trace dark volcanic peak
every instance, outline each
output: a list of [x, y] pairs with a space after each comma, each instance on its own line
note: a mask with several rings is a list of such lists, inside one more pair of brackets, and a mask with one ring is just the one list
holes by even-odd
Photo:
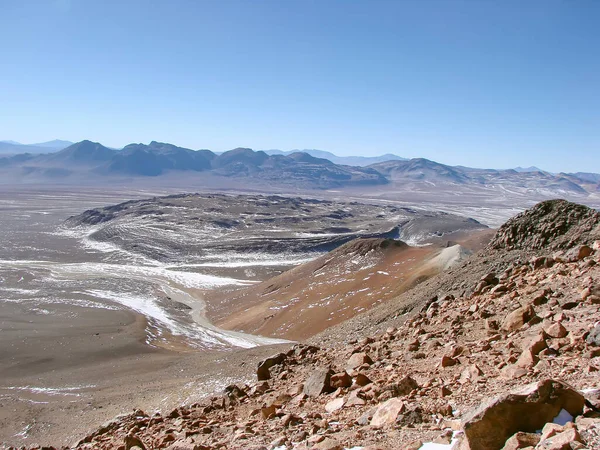
[[269, 157], [265, 152], [261, 151], [255, 152], [251, 149], [247, 148], [237, 148], [223, 153], [217, 157], [213, 163], [213, 168], [218, 169], [222, 169], [221, 172], [225, 174], [230, 175], [241, 173], [247, 174], [258, 169]]
[[101, 162], [110, 160], [116, 153], [116, 151], [108, 148], [96, 142], [92, 142], [88, 140], [85, 140], [74, 144], [56, 153], [44, 157], [45, 161], [56, 162], [87, 163]]
[[504, 249], [551, 250], [566, 249], [580, 243], [584, 244], [600, 239], [600, 213], [588, 207], [563, 200], [548, 200], [540, 203], [506, 222], [498, 231], [488, 246], [494, 249]]
[[207, 150], [195, 151], [170, 144], [153, 141], [149, 145], [141, 144], [129, 144], [116, 154], [104, 170], [110, 173], [120, 173], [145, 176], [158, 176], [169, 170], [205, 171], [211, 169], [211, 162], [215, 157], [214, 153]]

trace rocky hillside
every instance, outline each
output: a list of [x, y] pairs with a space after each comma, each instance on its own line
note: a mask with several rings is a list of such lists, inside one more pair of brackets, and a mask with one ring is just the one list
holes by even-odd
[[576, 205], [563, 200], [553, 200], [540, 203], [533, 208], [516, 216], [501, 227], [489, 247], [496, 249], [502, 249], [555, 250], [569, 248], [579, 243], [600, 240], [600, 213], [596, 211], [581, 205]]
[[[366, 313], [261, 362], [256, 369], [256, 381], [248, 385], [233, 385], [200, 403], [183, 406], [172, 411], [149, 413], [137, 410], [102, 426], [74, 446], [80, 449], [290, 449], [340, 450], [345, 449], [420, 449], [499, 450], [532, 449], [559, 450], [600, 448], [600, 277], [600, 243], [592, 232], [600, 223], [593, 212], [582, 210], [579, 206], [557, 201], [536, 207], [511, 221], [511, 228], [529, 231], [500, 246], [507, 229], [500, 230], [491, 245], [455, 268]], [[544, 228], [547, 217], [560, 209], [562, 215], [581, 218], [569, 227]], [[514, 245], [538, 234], [543, 235], [548, 245]]]

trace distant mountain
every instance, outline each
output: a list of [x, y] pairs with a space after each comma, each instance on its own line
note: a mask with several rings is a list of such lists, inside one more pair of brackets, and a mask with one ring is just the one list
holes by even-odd
[[280, 150], [268, 150], [264, 151], [269, 155], [282, 155], [287, 156], [297, 152], [305, 153], [318, 158], [326, 159], [334, 163], [343, 165], [360, 166], [362, 167], [381, 162], [395, 160], [405, 160], [407, 159], [393, 154], [387, 154], [373, 157], [357, 156], [346, 156], [344, 157], [338, 156], [330, 152], [313, 149], [305, 149], [303, 150], [282, 151]]
[[458, 186], [475, 188], [507, 190], [532, 191], [542, 194], [560, 195], [564, 193], [573, 194], [587, 194], [588, 192], [576, 179], [565, 174], [553, 174], [541, 171], [531, 171], [519, 172], [513, 169], [503, 170], [470, 168], [459, 166], [449, 166], [421, 158], [417, 158], [406, 161], [390, 161], [371, 165], [367, 167], [379, 172], [393, 183], [435, 186], [440, 189], [451, 190], [453, 186]]
[[388, 161], [368, 166], [383, 174], [388, 178], [394, 180], [400, 179], [421, 180], [426, 180], [432, 182], [444, 182], [461, 184], [468, 181], [468, 177], [464, 174], [462, 170], [448, 166], [423, 158], [417, 158], [403, 161]]
[[533, 166], [529, 166], [531, 167], [517, 167], [512, 170], [516, 170], [515, 171], [520, 173], [527, 172], [543, 172], [543, 170], [539, 169], [540, 168]]
[[88, 140], [85, 140], [71, 145], [64, 149], [58, 152], [38, 157], [40, 161], [63, 164], [74, 164], [93, 165], [99, 162], [108, 161], [114, 157], [117, 152], [102, 145]]
[[35, 144], [22, 144], [18, 142], [10, 140], [0, 141], [0, 154], [13, 154], [30, 153], [34, 154], [47, 153], [64, 149], [73, 143], [66, 141], [57, 140]]
[[58, 150], [61, 150], [71, 145], [73, 145], [73, 142], [68, 141], [64, 140], [53, 140], [51, 141], [34, 144], [30, 144], [36, 147], [40, 147]]
[[99, 169], [106, 173], [118, 173], [147, 176], [157, 176], [171, 170], [205, 171], [212, 169], [211, 162], [216, 156], [211, 151], [207, 150], [194, 151], [169, 144], [152, 141], [149, 145], [139, 144], [130, 144], [119, 151], [113, 151], [114, 156], [110, 160], [108, 165]]

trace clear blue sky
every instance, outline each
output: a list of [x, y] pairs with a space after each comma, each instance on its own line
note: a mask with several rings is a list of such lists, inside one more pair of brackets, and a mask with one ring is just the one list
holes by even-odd
[[600, 171], [600, 0], [469, 0], [368, 1], [348, 0], [209, 1], [193, 0], [0, 0], [0, 138], [29, 143], [59, 138], [76, 141], [88, 138], [117, 148], [131, 142], [165, 141], [192, 148], [208, 148], [218, 151], [244, 146], [259, 149], [319, 148], [342, 155], [395, 153], [406, 157], [427, 157], [444, 163], [496, 168], [536, 165], [547, 170]]

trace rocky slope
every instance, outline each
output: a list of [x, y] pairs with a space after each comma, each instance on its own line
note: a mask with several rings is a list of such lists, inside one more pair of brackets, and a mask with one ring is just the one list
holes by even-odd
[[[510, 450], [522, 448], [556, 450], [600, 448], [600, 325], [600, 241], [594, 241], [600, 223], [596, 215], [573, 204], [550, 202], [525, 213], [499, 232], [491, 245], [455, 268], [366, 313], [259, 363], [254, 384], [228, 386], [222, 394], [166, 412], [148, 413], [139, 410], [106, 424], [75, 444], [80, 449], [284, 449], [421, 449], [426, 442], [435, 442], [445, 449]], [[580, 217], [567, 227], [545, 228], [545, 219], [560, 210], [559, 216]], [[518, 237], [532, 243], [522, 247], [515, 244], [513, 229], [523, 230]]]

